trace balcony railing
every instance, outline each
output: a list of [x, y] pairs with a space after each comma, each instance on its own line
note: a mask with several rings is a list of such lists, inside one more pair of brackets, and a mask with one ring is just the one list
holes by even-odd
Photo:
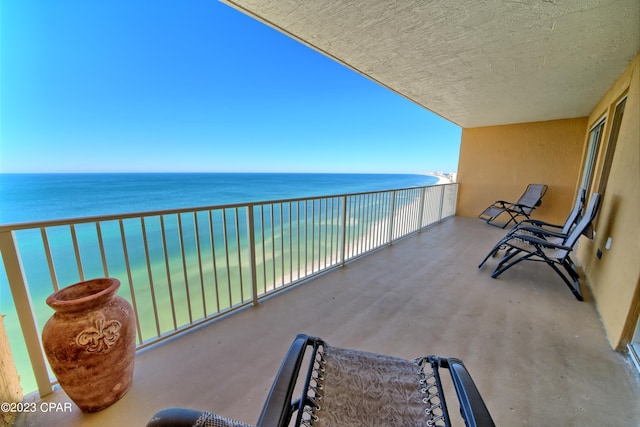
[[261, 299], [360, 257], [455, 214], [457, 184], [443, 185], [376, 192], [159, 211], [0, 226], [0, 248], [7, 278], [39, 393], [45, 395], [51, 392], [53, 385], [39, 340], [40, 328], [52, 312], [44, 303], [47, 296], [61, 287], [93, 277], [117, 277], [123, 282], [119, 294], [131, 302], [136, 313], [138, 348], [142, 348], [249, 305], [257, 305]]

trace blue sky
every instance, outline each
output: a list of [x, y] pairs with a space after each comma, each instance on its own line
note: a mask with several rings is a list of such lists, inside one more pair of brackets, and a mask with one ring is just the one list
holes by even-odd
[[324, 56], [216, 0], [165, 1], [157, 0], [63, 1], [7, 0], [1, 1], [0, 172], [108, 172], [131, 171], [300, 172], [409, 173], [457, 169], [461, 129]]

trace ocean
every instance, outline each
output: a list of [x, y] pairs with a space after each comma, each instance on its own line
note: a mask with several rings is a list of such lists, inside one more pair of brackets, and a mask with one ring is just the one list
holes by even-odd
[[[324, 196], [425, 186], [437, 183], [437, 177], [414, 174], [321, 174], [277, 173], [92, 173], [88, 174], [0, 174], [0, 225], [39, 221], [119, 214], [297, 198]], [[31, 244], [29, 233], [33, 234], [33, 242], [39, 241], [39, 233], [26, 232], [25, 243], [19, 242], [19, 249], [24, 262], [37, 321], [41, 328], [53, 311], [43, 302], [52, 290], [49, 272], [40, 244]], [[6, 315], [4, 321], [25, 394], [36, 389], [17, 320], [3, 264], [0, 268], [0, 314]], [[152, 248], [151, 241], [149, 252], [151, 267], [147, 266], [146, 255], [142, 252], [129, 251], [135, 283], [145, 283], [134, 290], [141, 300], [148, 291], [148, 269], [161, 272], [165, 267], [161, 243]], [[69, 247], [69, 236], [52, 229], [49, 236], [53, 252], [58, 245], [64, 251], [59, 255], [53, 254], [57, 277], [62, 287], [78, 281], [76, 263], [68, 262], [64, 250]], [[118, 251], [120, 233], [115, 223], [103, 225], [104, 241], [110, 258], [122, 258]], [[282, 254], [268, 273], [282, 277], [290, 270], [301, 267], [301, 260], [295, 265]], [[236, 304], [242, 289], [232, 288], [232, 283], [238, 278], [228, 275], [228, 295], [219, 295], [216, 288], [216, 298], [228, 299], [229, 305]], [[97, 258], [82, 260], [87, 277], [100, 276], [101, 263]], [[155, 326], [151, 316], [140, 320], [143, 339], [155, 335]], [[287, 229], [287, 221], [292, 222], [297, 218], [281, 213], [279, 219], [266, 227]], [[166, 218], [167, 240], [171, 239], [171, 230], [177, 234], [179, 218]], [[93, 233], [78, 226], [78, 238], [82, 245], [95, 245], [87, 235]], [[123, 264], [114, 261], [109, 275], [126, 278]], [[173, 327], [169, 316], [160, 319], [162, 330], [169, 330]], [[267, 287], [267, 258], [277, 256], [267, 251], [264, 266], [264, 291]], [[181, 272], [180, 253], [174, 253], [170, 262]], [[141, 231], [127, 228], [128, 238], [139, 239]], [[123, 283], [119, 293], [127, 298], [131, 297]], [[151, 219], [148, 223], [149, 232], [159, 225]], [[183, 317], [191, 315], [178, 310], [173, 317]], [[248, 243], [238, 237], [237, 246], [244, 246]], [[168, 291], [163, 295], [159, 287], [158, 298], [168, 298]], [[333, 203], [330, 209], [324, 205], [325, 215], [334, 210]], [[195, 238], [187, 233], [182, 238], [186, 241]], [[313, 206], [311, 216], [322, 211]], [[185, 253], [186, 258], [195, 257], [195, 253]], [[245, 274], [238, 268], [236, 276]], [[218, 251], [224, 253], [224, 246]]]
[[437, 177], [415, 174], [331, 174], [275, 173], [87, 173], [83, 174], [0, 174], [0, 225], [24, 222], [171, 209], [293, 198], [333, 195], [358, 192], [375, 191], [431, 185], [438, 181]]

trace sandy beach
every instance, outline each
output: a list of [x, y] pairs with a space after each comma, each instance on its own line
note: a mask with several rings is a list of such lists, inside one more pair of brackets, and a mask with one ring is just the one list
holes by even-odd
[[437, 173], [430, 173], [426, 174], [426, 175], [434, 177], [438, 179], [438, 181], [435, 185], [449, 184], [453, 182], [449, 177], [448, 175]]

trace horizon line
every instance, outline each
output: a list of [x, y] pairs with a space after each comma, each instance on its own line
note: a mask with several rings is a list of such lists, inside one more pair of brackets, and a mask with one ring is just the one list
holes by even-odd
[[446, 172], [441, 170], [439, 171], [405, 172], [324, 172], [282, 171], [278, 172], [274, 171], [9, 171], [11, 172], [0, 171], [0, 175], [36, 174], [339, 174], [368, 175], [417, 175], [436, 176], [439, 174], [446, 174], [457, 173], [453, 171]]

